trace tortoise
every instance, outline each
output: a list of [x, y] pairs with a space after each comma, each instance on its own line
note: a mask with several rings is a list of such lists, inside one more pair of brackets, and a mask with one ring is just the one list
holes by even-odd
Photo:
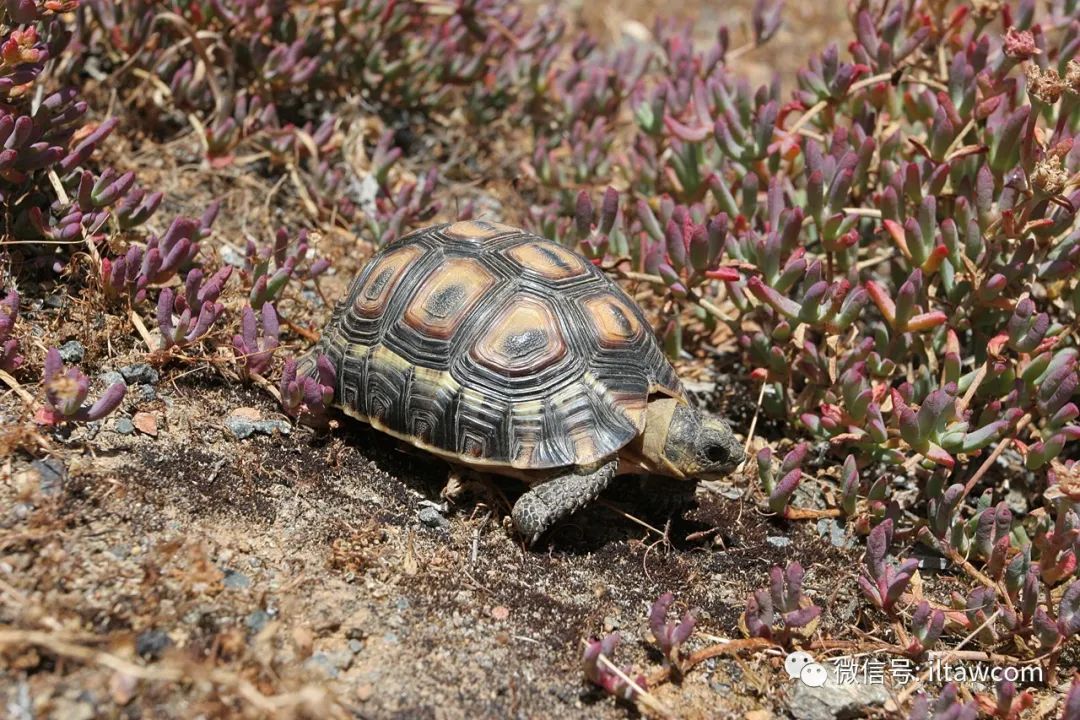
[[630, 473], [706, 479], [725, 475], [741, 462], [745, 454], [727, 422], [694, 407], [638, 305], [591, 261], [564, 246], [501, 223], [473, 220], [433, 226], [411, 233], [376, 253], [352, 282], [347, 295], [336, 306], [318, 344], [298, 362], [298, 371], [314, 375], [317, 354], [327, 355], [336, 371], [335, 405], [346, 414], [446, 460], [476, 470], [515, 477], [531, 486], [512, 507], [513, 526], [532, 543], [554, 524], [592, 501], [620, 474]]

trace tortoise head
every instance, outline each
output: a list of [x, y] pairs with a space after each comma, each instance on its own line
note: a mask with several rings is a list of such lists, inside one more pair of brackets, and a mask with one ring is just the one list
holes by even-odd
[[741, 445], [726, 421], [699, 410], [678, 399], [663, 398], [650, 401], [642, 443], [642, 453], [654, 472], [681, 478], [716, 479], [727, 475], [746, 459]]

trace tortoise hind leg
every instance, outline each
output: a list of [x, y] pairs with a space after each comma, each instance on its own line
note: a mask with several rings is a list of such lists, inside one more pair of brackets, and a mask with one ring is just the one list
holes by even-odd
[[618, 466], [618, 460], [614, 459], [601, 465], [589, 468], [575, 468], [531, 488], [517, 500], [512, 511], [512, 520], [517, 531], [527, 538], [530, 544], [534, 544], [543, 533], [556, 523], [572, 514], [594, 500], [612, 482]]

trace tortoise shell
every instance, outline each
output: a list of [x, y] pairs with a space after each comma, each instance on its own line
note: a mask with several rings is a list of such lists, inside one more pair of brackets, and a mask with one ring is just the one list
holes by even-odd
[[684, 399], [683, 388], [636, 302], [579, 253], [525, 231], [492, 222], [468, 221], [422, 229], [377, 252], [352, 283], [347, 296], [338, 304], [316, 350], [327, 354], [337, 371], [336, 404], [347, 413], [423, 449], [467, 463], [529, 470], [589, 464], [612, 455], [643, 432], [648, 397], [656, 392]]

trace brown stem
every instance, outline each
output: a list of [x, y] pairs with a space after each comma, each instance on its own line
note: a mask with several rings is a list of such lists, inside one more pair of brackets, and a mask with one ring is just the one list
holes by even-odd
[[[698, 664], [712, 658], [729, 655], [734, 655], [744, 651], [757, 651], [780, 647], [773, 642], [762, 638], [749, 638], [711, 645], [706, 647], [691, 654], [680, 663], [681, 672], [684, 674]], [[672, 668], [668, 667], [659, 670], [647, 679], [647, 686], [652, 687], [661, 684], [671, 679]]]
[[[990, 467], [1002, 453], [1012, 438], [1006, 437], [1001, 440], [995, 448], [965, 485], [963, 492], [960, 498], [961, 501], [967, 496], [976, 484], [989, 469]], [[1031, 422], [1032, 418], [1031, 413], [1027, 413], [1017, 423], [1015, 432], [1017, 435]]]
[[813, 520], [825, 518], [834, 518], [843, 517], [843, 512], [840, 508], [820, 509], [793, 507], [787, 507], [783, 514], [784, 518], [790, 520]]

